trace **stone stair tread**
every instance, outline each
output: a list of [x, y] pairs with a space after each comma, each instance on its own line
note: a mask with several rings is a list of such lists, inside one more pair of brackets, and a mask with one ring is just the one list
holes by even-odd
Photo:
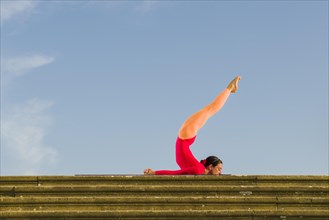
[[119, 175], [80, 175], [78, 176], [34, 176], [0, 177], [0, 219], [7, 219], [97, 219], [194, 219], [249, 220], [276, 220], [288, 219], [329, 220], [329, 176], [236, 176], [232, 175], [216, 176], [153, 176], [131, 175], [127, 176]]
[[329, 196], [318, 197], [304, 196], [303, 197], [297, 196], [293, 197], [263, 196], [195, 196], [187, 195], [182, 197], [180, 196], [147, 196], [138, 196], [140, 197], [124, 196], [81, 196], [49, 197], [40, 196], [28, 197], [21, 196], [17, 197], [1, 197], [1, 205], [15, 203], [23, 204], [28, 203], [32, 204], [37, 203], [103, 203], [150, 203], [154, 202], [163, 203], [206, 203], [223, 203], [236, 202], [245, 203], [243, 202], [252, 203], [300, 203], [298, 204], [307, 203], [325, 203], [329, 204]]
[[225, 216], [294, 216], [298, 217], [303, 216], [307, 216], [314, 217], [318, 216], [329, 217], [329, 210], [291, 210], [287, 211], [283, 210], [258, 210], [256, 211], [251, 209], [245, 210], [238, 210], [208, 210], [205, 212], [202, 210], [176, 210], [173, 212], [169, 210], [108, 210], [104, 211], [80, 210], [53, 211], [2, 211], [1, 214], [2, 217], [17, 217], [21, 216], [30, 217], [60, 217], [67, 216], [65, 217], [73, 216], [78, 217], [89, 216], [91, 217], [104, 216], [104, 214], [111, 215], [114, 217], [123, 217], [136, 216], [134, 217], [145, 216], [153, 217], [160, 216], [184, 216], [197, 217], [218, 216], [216, 217]]
[[189, 191], [193, 190], [208, 191], [214, 191], [212, 190], [221, 191], [225, 191], [230, 190], [230, 191], [253, 190], [271, 190], [281, 191], [279, 190], [288, 191], [293, 191], [297, 190], [304, 191], [314, 190], [312, 191], [324, 190], [329, 191], [329, 186], [316, 185], [296, 186], [260, 186], [251, 185], [229, 186], [219, 186], [213, 185], [209, 186], [199, 185], [162, 185], [157, 185], [150, 186], [136, 185], [122, 185], [118, 186], [108, 185], [86, 186], [76, 185], [63, 185], [59, 186], [55, 185], [51, 186], [47, 185], [47, 186], [40, 185], [36, 186], [0, 186], [0, 192], [5, 191], [12, 190], [13, 188], [17, 191], [50, 190], [86, 190], [143, 190], [147, 189], [151, 191], [165, 191], [170, 190]]

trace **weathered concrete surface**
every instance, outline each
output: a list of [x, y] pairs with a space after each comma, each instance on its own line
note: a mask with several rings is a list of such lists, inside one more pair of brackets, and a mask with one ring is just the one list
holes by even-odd
[[329, 176], [104, 176], [89, 176], [0, 176], [1, 213], [1, 219], [224, 219], [250, 220], [273, 219], [286, 219], [329, 220]]

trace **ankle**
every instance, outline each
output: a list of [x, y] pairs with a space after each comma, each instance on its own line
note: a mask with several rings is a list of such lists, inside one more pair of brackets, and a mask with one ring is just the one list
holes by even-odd
[[231, 93], [235, 93], [237, 91], [238, 87], [238, 83], [241, 78], [242, 77], [238, 76], [236, 77], [231, 81], [227, 87], [228, 91], [229, 89]]

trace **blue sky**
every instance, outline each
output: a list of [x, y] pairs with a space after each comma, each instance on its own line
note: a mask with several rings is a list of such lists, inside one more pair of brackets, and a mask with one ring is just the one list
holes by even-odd
[[187, 117], [213, 100], [237, 74], [242, 76], [239, 91], [231, 96], [222, 110], [217, 114], [199, 131], [197, 139], [191, 148], [197, 158], [202, 159], [210, 155], [218, 155], [224, 162], [223, 173], [240, 175], [265, 174], [292, 174], [309, 175], [328, 174], [328, 1], [7, 1], [1, 0], [1, 175], [142, 174], [143, 168], [164, 169], [177, 169], [174, 146], [179, 128]]

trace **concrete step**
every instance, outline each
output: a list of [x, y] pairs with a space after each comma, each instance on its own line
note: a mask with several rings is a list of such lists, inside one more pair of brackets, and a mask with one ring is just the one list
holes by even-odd
[[264, 210], [260, 211], [250, 210], [229, 210], [225, 211], [216, 209], [214, 210], [178, 210], [174, 211], [168, 210], [131, 210], [91, 211], [70, 211], [72, 210], [64, 211], [18, 211], [13, 212], [3, 211], [0, 217], [5, 220], [6, 219], [217, 219], [226, 220], [231, 219], [258, 220], [272, 219], [278, 220], [287, 219], [291, 220], [295, 219], [320, 220], [327, 220], [329, 215], [328, 211], [306, 210], [274, 211]]
[[221, 185], [237, 186], [246, 185], [254, 185], [263, 186], [275, 184], [277, 186], [305, 186], [307, 185], [328, 186], [328, 176], [235, 176], [231, 175], [213, 176], [202, 176], [204, 175], [196, 176], [191, 175], [175, 176], [139, 176], [141, 175], [133, 176], [124, 176], [94, 175], [96, 176], [88, 175], [80, 175], [76, 176], [6, 176], [0, 177], [0, 186], [30, 186], [41, 185], [45, 186], [49, 185], [53, 186], [58, 185], [101, 185], [130, 185], [134, 184], [141, 185], [157, 185], [161, 184], [166, 185], [173, 185], [171, 184], [180, 185], [214, 185], [212, 184]]
[[292, 196], [296, 195], [303, 196], [322, 196], [329, 195], [329, 186], [306, 186], [304, 187], [300, 186], [296, 187], [286, 186], [253, 186], [244, 185], [239, 187], [237, 186], [219, 186], [213, 185], [209, 186], [201, 185], [155, 185], [151, 186], [135, 185], [127, 185], [109, 186], [105, 185], [89, 186], [71, 185], [69, 186], [12, 186], [14, 187], [6, 186], [0, 187], [0, 195], [5, 196], [19, 197], [20, 196], [35, 196], [39, 195], [48, 196], [55, 196], [64, 195], [71, 196], [106, 195], [110, 196], [121, 195], [159, 195], [163, 196], [174, 195], [184, 195], [188, 193], [195, 195], [202, 195], [206, 194], [210, 196], [231, 195], [231, 196], [244, 195], [281, 195]]
[[320, 220], [329, 219], [329, 176], [196, 176], [65, 176], [9, 177], [0, 177], [1, 211], [0, 215], [1, 219], [220, 219], [254, 220], [269, 219], [295, 219]]
[[66, 211], [70, 210], [73, 212], [77, 210], [90, 211], [120, 210], [141, 211], [161, 211], [173, 211], [182, 210], [207, 211], [216, 210], [225, 212], [230, 210], [249, 211], [257, 212], [267, 210], [268, 212], [281, 211], [289, 212], [290, 211], [299, 211], [303, 212], [310, 211], [323, 211], [324, 214], [328, 211], [329, 197], [318, 198], [300, 197], [297, 196], [293, 198], [289, 197], [238, 197], [210, 197], [212, 196], [202, 197], [189, 196], [181, 197], [141, 197], [135, 197], [24, 197], [2, 198], [1, 205], [1, 210], [4, 211], [18, 212], [25, 211]]
[[329, 196], [317, 197], [302, 197], [300, 196], [290, 197], [256, 196], [200, 196], [186, 195], [182, 197], [174, 196], [165, 196], [157, 197], [143, 196], [135, 197], [131, 196], [109, 197], [105, 196], [75, 197], [25, 197], [22, 196], [18, 197], [1, 197], [1, 206], [10, 205], [14, 205], [21, 204], [19, 205], [30, 204], [101, 204], [130, 204], [147, 203], [160, 204], [164, 203], [168, 204], [173, 203], [210, 204], [222, 204], [234, 203], [263, 204], [273, 203], [278, 204], [329, 204]]

